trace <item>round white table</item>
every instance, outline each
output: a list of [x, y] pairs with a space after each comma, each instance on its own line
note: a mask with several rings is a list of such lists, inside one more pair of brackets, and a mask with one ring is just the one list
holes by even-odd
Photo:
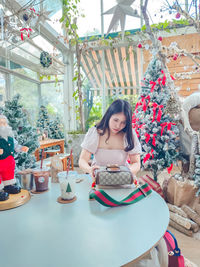
[[[56, 201], [60, 194], [60, 188], [59, 184], [50, 184], [50, 190], [42, 194], [38, 194], [32, 195], [31, 200], [24, 205], [17, 208], [0, 212], [0, 264], [4, 267], [56, 267], [68, 266], [71, 267], [105, 267], [120, 266], [135, 260], [146, 252], [158, 242], [164, 234], [167, 228], [169, 220], [169, 213], [168, 208], [164, 200], [155, 192], [149, 196], [135, 204], [113, 208], [104, 207], [97, 202], [87, 200], [91, 182], [88, 176], [84, 174], [84, 180], [80, 183], [76, 184], [76, 192], [77, 200], [69, 204], [61, 204]], [[111, 190], [107, 190], [112, 196], [119, 200], [130, 193], [131, 189], [121, 189]]]

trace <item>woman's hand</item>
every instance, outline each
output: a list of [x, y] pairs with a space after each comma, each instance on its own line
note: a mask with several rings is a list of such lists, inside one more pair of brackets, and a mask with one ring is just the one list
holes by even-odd
[[95, 165], [94, 165], [90, 167], [90, 172], [89, 173], [94, 180], [95, 177], [95, 170], [101, 168], [99, 166]]

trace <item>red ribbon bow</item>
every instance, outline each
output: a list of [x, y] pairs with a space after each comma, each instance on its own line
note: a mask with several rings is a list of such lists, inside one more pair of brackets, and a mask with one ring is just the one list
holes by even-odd
[[152, 81], [150, 81], [150, 85], [152, 85], [150, 93], [151, 92], [153, 92], [156, 85], [156, 82]]
[[154, 158], [153, 151], [155, 150], [151, 149], [150, 153], [149, 153], [144, 157], [143, 162], [145, 163], [152, 155], [152, 160]]
[[[145, 113], [150, 102], [150, 96], [148, 95], [149, 96], [144, 97], [146, 96], [141, 96], [142, 100], [141, 101], [143, 106], [143, 110]], [[146, 104], [146, 99], [148, 101]]]
[[146, 137], [145, 142], [148, 143], [150, 139], [150, 134], [146, 133], [145, 134]]
[[[168, 122], [166, 122], [159, 125], [162, 127], [161, 132], [161, 137], [163, 134], [164, 129], [167, 125], [167, 130], [171, 130], [171, 126], [174, 125], [176, 125], [176, 123]], [[172, 130], [171, 132], [174, 134], [175, 134]]]
[[176, 79], [171, 75], [170, 76], [172, 80], [174, 80]]
[[21, 40], [24, 40], [23, 33], [23, 31], [26, 31], [27, 33], [28, 39], [30, 36], [30, 32], [32, 32], [32, 29], [30, 28], [22, 28], [21, 30], [20, 28], [21, 36]]
[[161, 70], [162, 75], [163, 73], [162, 85], [164, 86], [166, 82], [166, 76], [163, 70]]
[[152, 122], [155, 120], [156, 112], [157, 107], [158, 109], [157, 121], [160, 122], [162, 114], [162, 109], [161, 108], [165, 107], [162, 105], [158, 105], [157, 103], [153, 103], [153, 118]]
[[154, 132], [153, 137], [152, 145], [156, 146], [156, 138], [154, 138], [158, 135], [155, 133]]
[[171, 164], [169, 168], [167, 168], [169, 175], [173, 167], [173, 164]]

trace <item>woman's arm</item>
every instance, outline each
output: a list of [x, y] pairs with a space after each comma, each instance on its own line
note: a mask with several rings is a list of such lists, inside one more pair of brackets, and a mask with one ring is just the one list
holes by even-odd
[[93, 178], [94, 176], [94, 170], [99, 168], [98, 166], [94, 165], [95, 166], [90, 166], [88, 163], [91, 157], [91, 155], [92, 153], [85, 149], [82, 149], [79, 159], [79, 166], [85, 173], [89, 173]]
[[136, 174], [140, 169], [141, 165], [140, 160], [140, 154], [129, 154], [130, 164], [129, 168], [130, 168], [131, 171], [135, 176]]
[[90, 173], [91, 169], [91, 165], [90, 167], [88, 163], [91, 157], [91, 155], [92, 153], [85, 149], [82, 149], [79, 159], [79, 166], [84, 172], [89, 173]]

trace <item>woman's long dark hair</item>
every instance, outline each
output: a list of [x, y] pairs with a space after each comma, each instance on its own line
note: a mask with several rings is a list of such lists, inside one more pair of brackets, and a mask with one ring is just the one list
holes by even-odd
[[109, 107], [101, 120], [96, 126], [97, 130], [101, 130], [102, 131], [100, 134], [100, 135], [104, 135], [107, 128], [108, 132], [108, 137], [106, 141], [108, 140], [110, 136], [109, 121], [112, 115], [123, 112], [126, 118], [126, 126], [121, 131], [125, 132], [125, 134], [127, 141], [128, 144], [126, 148], [125, 149], [126, 152], [131, 150], [135, 147], [134, 146], [132, 131], [132, 112], [130, 104], [127, 101], [120, 99], [116, 100], [109, 106]]

